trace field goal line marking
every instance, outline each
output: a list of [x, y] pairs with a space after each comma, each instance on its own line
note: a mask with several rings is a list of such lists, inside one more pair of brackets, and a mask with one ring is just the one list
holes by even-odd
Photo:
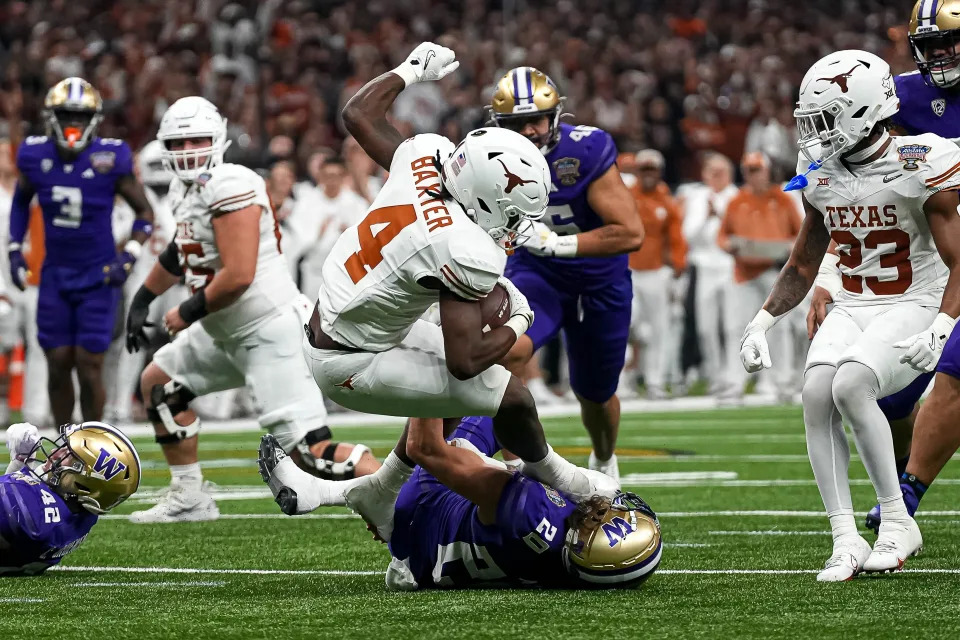
[[[151, 573], [162, 574], [201, 574], [224, 575], [311, 575], [334, 576], [382, 576], [386, 573], [382, 571], [319, 570], [229, 569], [180, 568], [162, 567], [99, 567], [77, 566], [55, 566], [49, 571], [68, 572], [101, 572], [147, 574]], [[767, 569], [660, 569], [655, 572], [661, 575], [802, 575], [819, 573], [820, 569], [801, 569], [789, 570]], [[924, 568], [920, 569], [905, 569], [901, 573], [914, 574], [960, 574], [960, 568]], [[177, 585], [174, 581], [171, 585]]]

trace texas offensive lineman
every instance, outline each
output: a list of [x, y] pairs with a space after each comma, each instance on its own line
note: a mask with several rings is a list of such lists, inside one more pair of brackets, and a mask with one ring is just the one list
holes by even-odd
[[[838, 243], [844, 290], [812, 342], [807, 358], [803, 394], [808, 453], [833, 532], [834, 552], [817, 578], [821, 581], [849, 580], [861, 571], [895, 571], [922, 548], [921, 532], [904, 505], [897, 478], [891, 433], [876, 399], [902, 389], [917, 377], [918, 369], [939, 355], [960, 311], [960, 270], [954, 269], [960, 256], [960, 219], [956, 214], [960, 181], [960, 150], [951, 142], [932, 134], [891, 138], [884, 122], [898, 111], [899, 104], [889, 66], [874, 54], [854, 50], [832, 53], [814, 64], [803, 79], [796, 116], [801, 136], [800, 170], [815, 171], [815, 185], [798, 176], [794, 183], [802, 186], [806, 218], [791, 256], [763, 308], [745, 329], [740, 355], [748, 372], [772, 366], [764, 332], [801, 301], [811, 286], [831, 237]], [[857, 533], [847, 475], [849, 454], [842, 422], [850, 423], [859, 451], [885, 515], [873, 548]], [[937, 259], [937, 250], [951, 271], [949, 275]]]
[[[405, 140], [385, 118], [396, 97], [411, 83], [440, 79], [458, 67], [451, 49], [424, 42], [396, 69], [368, 82], [343, 108], [345, 126], [369, 156], [390, 173], [365, 219], [342, 234], [324, 264], [322, 284], [303, 348], [318, 385], [337, 403], [352, 409], [390, 415], [412, 416], [400, 441], [376, 474], [344, 485], [312, 480], [281, 460], [268, 480], [285, 513], [304, 513], [324, 505], [347, 503], [372, 525], [383, 540], [390, 540], [396, 495], [418, 461], [423, 430], [440, 430], [440, 419], [470, 415], [493, 416], [497, 439], [527, 462], [526, 471], [571, 496], [592, 496], [595, 480], [552, 451], [546, 443], [532, 397], [520, 381], [498, 363], [534, 319], [523, 295], [502, 275], [508, 249], [519, 240], [518, 228], [543, 214], [547, 203], [548, 166], [538, 148], [517, 133], [495, 128], [474, 130], [456, 147], [445, 137], [426, 133]], [[483, 332], [480, 302], [499, 282], [509, 292], [511, 316], [503, 326]], [[427, 309], [438, 301], [441, 327], [419, 319]], [[265, 436], [266, 455], [270, 456], [269, 438]]]
[[161, 255], [134, 298], [127, 320], [128, 349], [139, 350], [151, 302], [183, 278], [192, 296], [164, 315], [164, 328], [177, 339], [160, 349], [141, 376], [141, 388], [150, 418], [172, 473], [171, 491], [153, 508], [131, 514], [135, 523], [217, 519], [220, 513], [212, 496], [204, 490], [197, 453], [200, 422], [188, 403], [195, 397], [248, 384], [253, 390], [262, 427], [276, 434], [281, 446], [309, 470], [338, 479], [372, 471], [378, 466], [366, 447], [332, 444], [323, 399], [300, 355], [297, 335], [309, 312], [310, 302], [298, 292], [279, 249], [280, 237], [262, 178], [245, 167], [221, 162], [227, 146], [226, 123], [214, 105], [200, 97], [184, 97], [173, 104], [163, 116], [158, 133], [165, 162], [176, 175], [170, 187], [170, 203], [177, 225], [176, 237]]

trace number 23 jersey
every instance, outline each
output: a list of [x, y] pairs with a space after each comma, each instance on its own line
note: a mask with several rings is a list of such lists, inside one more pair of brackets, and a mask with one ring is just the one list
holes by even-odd
[[280, 232], [261, 177], [246, 167], [230, 163], [218, 165], [199, 175], [193, 183], [188, 185], [176, 178], [172, 182], [168, 198], [177, 226], [175, 239], [186, 284], [193, 293], [206, 287], [223, 265], [216, 241], [213, 224], [215, 218], [252, 206], [260, 206], [258, 255], [254, 280], [240, 298], [227, 307], [211, 313], [201, 320], [204, 329], [214, 338], [223, 339], [240, 336], [254, 329], [262, 320], [275, 314], [279, 308], [292, 302], [299, 293], [279, 248]]
[[387, 350], [399, 344], [413, 325], [438, 298], [438, 291], [419, 284], [425, 278], [434, 278], [462, 298], [478, 300], [491, 291], [505, 268], [506, 254], [482, 228], [472, 221], [454, 200], [437, 198], [440, 191], [440, 173], [434, 160], [447, 158], [455, 147], [447, 138], [433, 134], [422, 134], [404, 141], [397, 149], [392, 160], [388, 179], [362, 222], [343, 231], [322, 267], [322, 284], [318, 295], [322, 329], [331, 338], [348, 346], [374, 352]]
[[[837, 159], [831, 160], [818, 171], [811, 173], [809, 185], [802, 191], [805, 199], [822, 214], [831, 238], [837, 242], [843, 289], [836, 302], [848, 305], [892, 304], [909, 301], [925, 306], [939, 306], [949, 273], [936, 249], [923, 208], [927, 199], [937, 192], [960, 189], [960, 147], [932, 133], [916, 136], [892, 137], [883, 156], [867, 165], [855, 167], [853, 174]], [[799, 174], [806, 170], [808, 162], [801, 156], [798, 166]]]

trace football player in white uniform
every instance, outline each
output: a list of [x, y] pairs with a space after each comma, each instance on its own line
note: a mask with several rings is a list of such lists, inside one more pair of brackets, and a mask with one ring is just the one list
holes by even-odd
[[[814, 64], [803, 79], [796, 116], [800, 132], [801, 172], [809, 160], [817, 183], [806, 184], [805, 174], [791, 183], [802, 187], [806, 218], [792, 253], [763, 308], [745, 330], [740, 355], [748, 372], [772, 366], [764, 333], [803, 299], [813, 282], [831, 237], [838, 244], [844, 289], [811, 344], [806, 363], [803, 398], [808, 454], [832, 528], [835, 549], [817, 580], [848, 580], [861, 571], [895, 571], [923, 547], [919, 527], [906, 511], [898, 483], [891, 432], [876, 399], [906, 387], [928, 363], [936, 361], [960, 311], [960, 221], [956, 191], [960, 186], [960, 148], [933, 134], [891, 138], [884, 123], [900, 108], [889, 65], [873, 54], [855, 50], [832, 53]], [[847, 473], [850, 454], [842, 422], [850, 424], [860, 456], [875, 488], [884, 515], [874, 549], [857, 532]], [[937, 260], [938, 249], [949, 272]]]
[[[523, 225], [542, 216], [548, 203], [549, 168], [539, 148], [519, 134], [500, 128], [476, 129], [457, 146], [441, 135], [425, 134], [406, 139], [385, 119], [394, 100], [409, 84], [440, 79], [458, 67], [451, 49], [424, 42], [396, 69], [368, 82], [343, 108], [344, 125], [371, 157], [390, 174], [364, 220], [343, 233], [324, 264], [322, 284], [303, 347], [318, 386], [336, 402], [353, 410], [412, 417], [400, 442], [375, 475], [346, 483], [330, 483], [308, 478], [283, 460], [260, 468], [283, 510], [301, 514], [323, 505], [346, 503], [371, 524], [382, 539], [389, 541], [397, 493], [419, 459], [424, 430], [440, 430], [440, 419], [474, 415], [493, 416], [498, 441], [526, 462], [525, 472], [572, 496], [587, 497], [597, 491], [597, 483], [614, 481], [590, 475], [557, 455], [546, 443], [532, 396], [522, 383], [498, 363], [531, 324], [533, 315], [523, 295], [502, 275], [509, 247], [520, 241]], [[504, 326], [483, 332], [480, 302], [499, 282], [509, 293], [511, 315]], [[418, 319], [432, 304], [439, 301], [440, 326]], [[276, 448], [265, 435], [261, 447], [261, 459], [275, 458]]]
[[192, 295], [164, 315], [163, 326], [176, 340], [160, 349], [141, 376], [141, 389], [172, 476], [171, 490], [158, 505], [130, 516], [135, 523], [217, 519], [219, 512], [211, 495], [204, 490], [197, 454], [200, 421], [188, 405], [194, 397], [249, 384], [256, 399], [260, 424], [276, 435], [281, 447], [311, 471], [328, 477], [351, 478], [357, 473], [370, 472], [378, 466], [366, 447], [332, 443], [323, 400], [301, 355], [298, 333], [309, 315], [310, 303], [297, 289], [279, 249], [280, 236], [262, 178], [245, 167], [221, 162], [226, 148], [226, 123], [213, 104], [200, 97], [185, 97], [173, 104], [162, 117], [158, 135], [165, 163], [176, 175], [168, 194], [176, 223], [176, 237], [162, 253], [133, 300], [127, 321], [128, 349], [137, 350], [143, 340], [150, 303], [183, 278]]

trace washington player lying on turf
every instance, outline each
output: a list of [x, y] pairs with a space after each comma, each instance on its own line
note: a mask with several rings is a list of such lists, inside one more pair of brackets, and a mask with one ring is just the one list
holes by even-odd
[[6, 443], [12, 459], [4, 475], [0, 477], [0, 575], [37, 575], [54, 565], [79, 546], [101, 515], [118, 505], [138, 489], [141, 472], [140, 460], [134, 446], [118, 429], [101, 422], [86, 422], [79, 425], [64, 425], [57, 440], [41, 438], [36, 427], [26, 423], [14, 424], [6, 430]]
[[[368, 155], [390, 173], [364, 221], [344, 231], [324, 263], [322, 284], [303, 349], [318, 386], [333, 400], [350, 409], [373, 413], [430, 418], [459, 418], [465, 415], [495, 415], [494, 426], [501, 441], [528, 464], [528, 472], [574, 496], [588, 496], [595, 492], [589, 475], [554, 453], [546, 443], [532, 396], [520, 380], [498, 364], [534, 320], [526, 298], [502, 275], [508, 251], [521, 241], [520, 226], [540, 217], [546, 208], [549, 169], [537, 146], [522, 136], [506, 129], [489, 128], [473, 131], [457, 146], [442, 136], [424, 133], [405, 140], [385, 117], [395, 99], [408, 84], [440, 79], [457, 68], [452, 50], [423, 42], [399, 68], [365, 84], [342, 110], [345, 125]], [[301, 493], [295, 511], [308, 511], [321, 505], [347, 503], [377, 528], [382, 538], [389, 539], [396, 494], [417, 461], [416, 445], [406, 446], [402, 439], [378, 472], [364, 481], [343, 485], [314, 483], [309, 493]], [[504, 326], [484, 332], [480, 301], [499, 283], [510, 293], [510, 315]], [[419, 319], [431, 305], [438, 302], [441, 327]], [[432, 428], [433, 422], [414, 421], [410, 429]]]
[[[764, 334], [779, 318], [801, 301], [809, 289], [831, 238], [838, 243], [844, 287], [835, 307], [818, 330], [809, 350], [802, 393], [809, 457], [833, 531], [834, 551], [818, 580], [847, 580], [861, 571], [894, 571], [922, 548], [921, 532], [905, 507], [898, 481], [890, 428], [876, 400], [902, 389], [935, 364], [960, 311], [960, 219], [957, 215], [960, 157], [956, 144], [932, 134], [891, 138], [884, 122], [898, 111], [899, 103], [889, 66], [875, 55], [860, 51], [840, 51], [818, 61], [803, 78], [796, 117], [801, 134], [800, 171], [814, 172], [817, 184], [798, 178], [793, 182], [802, 188], [806, 219], [791, 256], [763, 308], [745, 330], [740, 355], [749, 372], [772, 366]], [[847, 475], [849, 453], [841, 418], [851, 426], [859, 451], [885, 515], [873, 550], [856, 531]], [[938, 249], [950, 273], [937, 258]]]
[[[891, 118], [892, 130], [911, 135], [934, 133], [957, 143], [960, 139], [960, 0], [917, 0], [911, 16], [908, 36], [918, 70], [898, 75], [894, 79], [900, 104], [900, 111]], [[946, 344], [938, 364], [934, 363], [937, 381], [914, 431], [914, 417], [918, 401], [935, 375], [932, 367], [904, 389], [881, 400], [880, 407], [890, 421], [894, 436], [901, 490], [908, 513], [914, 515], [926, 490], [960, 446], [960, 433], [955, 418], [960, 407], [960, 335]], [[808, 325], [812, 334], [823, 321], [834, 293], [840, 289], [840, 275], [835, 254], [828, 254], [824, 260], [808, 316]], [[881, 519], [880, 505], [876, 505], [867, 515], [866, 526], [877, 532]]]
[[131, 514], [131, 520], [140, 523], [212, 520], [220, 515], [214, 499], [205, 489], [198, 459], [199, 420], [188, 404], [194, 397], [249, 385], [253, 392], [261, 426], [277, 435], [283, 447], [305, 468], [324, 477], [348, 478], [375, 470], [378, 466], [366, 447], [332, 443], [323, 400], [300, 353], [301, 330], [310, 312], [310, 302], [298, 291], [279, 248], [280, 233], [261, 177], [243, 166], [222, 162], [227, 145], [226, 121], [211, 102], [193, 95], [176, 101], [163, 115], [158, 133], [164, 161], [174, 174], [169, 196], [177, 226], [177, 235], [160, 257], [135, 295], [127, 319], [127, 347], [135, 352], [147, 338], [144, 332], [151, 302], [183, 279], [192, 296], [166, 313], [162, 324], [174, 341], [160, 349], [141, 375], [141, 387], [148, 414], [171, 470], [171, 490], [152, 508]]
[[[617, 492], [614, 497], [596, 495], [579, 502], [563, 493], [491, 458], [501, 448], [496, 440], [491, 417], [465, 417], [453, 433], [449, 444], [442, 439], [440, 427], [419, 430], [421, 459], [431, 467], [432, 474], [419, 465], [400, 492], [395, 508], [395, 524], [390, 544], [392, 559], [385, 578], [388, 590], [484, 586], [536, 586], [548, 588], [634, 587], [651, 575], [661, 560], [661, 539], [659, 523], [653, 511], [636, 495]], [[260, 456], [261, 473], [267, 481], [284, 454], [270, 436], [264, 436]]]

